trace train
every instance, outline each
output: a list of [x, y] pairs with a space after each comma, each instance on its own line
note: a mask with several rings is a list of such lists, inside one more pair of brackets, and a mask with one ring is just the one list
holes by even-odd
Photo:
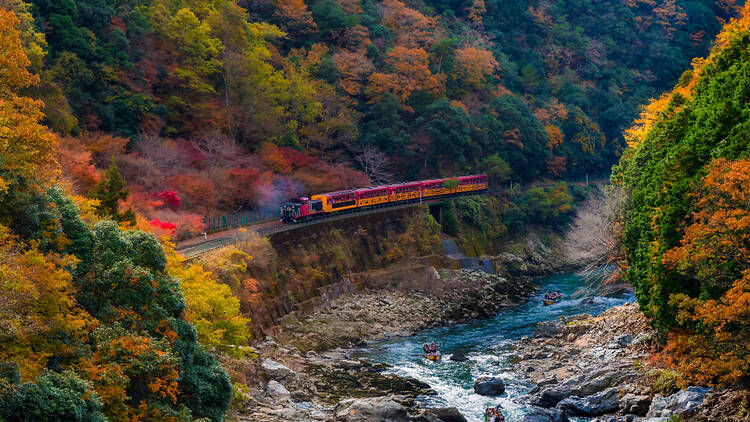
[[323, 193], [304, 197], [293, 198], [281, 205], [280, 216], [283, 223], [292, 224], [352, 209], [364, 209], [383, 205], [436, 199], [461, 194], [485, 192], [488, 188], [489, 177], [484, 174], [476, 174], [449, 178], [425, 180]]

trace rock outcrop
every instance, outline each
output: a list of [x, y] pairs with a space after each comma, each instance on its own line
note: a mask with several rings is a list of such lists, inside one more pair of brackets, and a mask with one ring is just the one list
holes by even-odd
[[335, 420], [338, 422], [370, 422], [374, 421], [391, 422], [410, 422], [410, 419], [404, 407], [388, 397], [375, 397], [377, 398], [355, 399], [346, 399], [337, 404], [335, 408]]
[[473, 387], [475, 393], [479, 395], [486, 396], [497, 396], [503, 394], [505, 391], [505, 385], [503, 381], [500, 377], [485, 376], [481, 376], [475, 380]]
[[419, 415], [412, 420], [416, 422], [467, 422], [467, 420], [456, 407], [449, 407], [447, 408], [426, 409]]
[[669, 417], [674, 414], [681, 414], [695, 409], [703, 403], [705, 396], [712, 390], [702, 387], [689, 387], [689, 388], [666, 397], [657, 394], [653, 399], [646, 417]]
[[[651, 347], [655, 345], [655, 337], [644, 316], [639, 312], [636, 304], [628, 304], [609, 309], [596, 318], [586, 314], [539, 323], [532, 338], [524, 338], [516, 344], [519, 360], [515, 368], [521, 376], [536, 385], [528, 394], [528, 404], [573, 417], [598, 417], [595, 422], [663, 422], [673, 416], [678, 416], [684, 420], [716, 421], [735, 420], [736, 411], [726, 410], [746, 400], [727, 392], [721, 394], [705, 387], [691, 387], [668, 396], [651, 393], [651, 382], [638, 367], [650, 356]], [[547, 421], [556, 416], [544, 410], [534, 409], [524, 421]], [[713, 409], [720, 406], [725, 410]]]

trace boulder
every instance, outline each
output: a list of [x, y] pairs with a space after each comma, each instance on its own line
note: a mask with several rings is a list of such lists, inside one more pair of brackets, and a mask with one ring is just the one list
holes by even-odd
[[264, 359], [261, 365], [261, 368], [270, 379], [278, 381], [288, 385], [291, 382], [296, 382], [298, 379], [298, 374], [284, 365], [269, 359]]
[[453, 361], [461, 362], [469, 360], [468, 359], [468, 357], [462, 352], [456, 352], [451, 355], [450, 360]]
[[558, 409], [569, 415], [582, 416], [598, 416], [616, 411], [619, 407], [620, 395], [619, 397], [620, 389], [617, 387], [613, 387], [586, 397], [571, 396], [559, 402], [556, 407]]
[[457, 408], [453, 407], [449, 407], [443, 408], [428, 409], [424, 411], [424, 416], [428, 415], [433, 417], [435, 421], [444, 422], [467, 422], [467, 420], [460, 412]]
[[560, 334], [563, 328], [567, 323], [564, 316], [560, 316], [557, 320], [539, 322], [536, 327], [533, 336], [535, 338], [541, 338], [546, 337], [550, 338]]
[[570, 396], [586, 397], [623, 383], [637, 376], [635, 372], [624, 370], [614, 370], [610, 367], [601, 367], [595, 370], [591, 370], [579, 375], [566, 379], [563, 383], [542, 388], [531, 397], [530, 404], [545, 408], [555, 407], [562, 400]]
[[538, 382], [536, 386], [531, 389], [528, 393], [529, 395], [533, 395], [539, 393], [542, 389], [543, 388], [547, 386], [557, 384], [558, 382], [557, 377], [554, 375], [551, 376], [542, 380]]
[[482, 376], [476, 379], [473, 387], [475, 393], [484, 396], [495, 396], [503, 394], [505, 390], [505, 386], [503, 380], [499, 377], [486, 376]]
[[563, 413], [557, 410], [552, 410], [540, 409], [536, 408], [538, 409], [533, 409], [524, 415], [520, 422], [569, 422], [569, 418]]
[[679, 414], [696, 408], [702, 404], [706, 395], [712, 389], [703, 387], [689, 387], [688, 389], [680, 391], [670, 396], [664, 397], [660, 395], [655, 395], [646, 417], [669, 417], [674, 414]]
[[645, 416], [649, 409], [651, 401], [648, 396], [631, 394], [627, 394], [620, 399], [620, 409], [622, 413], [627, 414], [631, 414], [639, 416]]
[[558, 387], [548, 387], [543, 389], [538, 393], [532, 396], [529, 402], [531, 405], [546, 408], [550, 408], [556, 406], [561, 400], [572, 395], [570, 388], [564, 387]]
[[281, 400], [290, 398], [291, 394], [284, 386], [275, 380], [271, 380], [268, 384], [266, 388], [267, 393], [275, 400]]
[[388, 397], [374, 397], [376, 398], [354, 399], [349, 399], [343, 400], [337, 404], [334, 411], [337, 422], [368, 422], [372, 421], [391, 422], [409, 422], [410, 419], [405, 408]]

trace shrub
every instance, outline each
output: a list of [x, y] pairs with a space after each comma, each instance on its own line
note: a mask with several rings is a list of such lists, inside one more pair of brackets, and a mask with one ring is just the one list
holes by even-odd
[[19, 421], [39, 422], [54, 421], [103, 422], [107, 420], [100, 412], [102, 406], [96, 393], [91, 393], [92, 387], [91, 383], [80, 378], [73, 371], [65, 371], [61, 373], [47, 371], [41, 375], [33, 382], [12, 386], [0, 398], [0, 417], [7, 422]]

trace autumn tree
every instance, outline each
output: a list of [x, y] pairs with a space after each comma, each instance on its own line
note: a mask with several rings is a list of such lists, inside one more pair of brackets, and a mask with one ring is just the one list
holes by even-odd
[[171, 249], [167, 250], [169, 274], [178, 279], [186, 301], [186, 319], [196, 325], [199, 341], [206, 346], [215, 347], [221, 350], [238, 356], [242, 355], [242, 347], [246, 346], [250, 336], [248, 329], [250, 320], [242, 316], [240, 312], [240, 301], [233, 295], [229, 286], [216, 282], [212, 273], [205, 270], [201, 264], [194, 264], [183, 263], [177, 254]]
[[427, 16], [414, 9], [407, 7], [404, 3], [399, 0], [385, 0], [382, 4], [382, 24], [396, 34], [396, 44], [408, 48], [429, 48], [437, 39], [435, 38], [441, 34], [438, 20], [436, 18]]
[[161, 91], [168, 107], [168, 133], [193, 133], [210, 124], [215, 124], [223, 117], [219, 114], [215, 100], [216, 89], [211, 80], [221, 72], [221, 57], [224, 47], [221, 41], [213, 33], [204, 15], [202, 20], [188, 5], [180, 1], [168, 0], [155, 0], [149, 5], [150, 25], [163, 42], [160, 59], [166, 61], [170, 69], [169, 74]]
[[39, 82], [38, 76], [32, 74], [27, 70], [31, 64], [24, 50], [20, 37], [20, 32], [17, 28], [19, 21], [15, 14], [6, 10], [0, 10], [0, 74], [0, 196], [19, 183], [21, 179], [29, 179], [41, 176], [44, 171], [54, 167], [56, 163], [55, 152], [57, 140], [40, 122], [44, 116], [41, 111], [42, 103], [27, 97], [20, 96], [18, 92]]
[[10, 233], [7, 227], [0, 225], [0, 291], [4, 299], [0, 307], [2, 334], [0, 338], [0, 360], [18, 362], [23, 380], [29, 380], [39, 375], [46, 366], [50, 357], [58, 359], [71, 359], [74, 345], [83, 342], [89, 328], [95, 321], [75, 302], [72, 275], [66, 268], [76, 265], [76, 260], [73, 256], [64, 257], [57, 253], [44, 253], [23, 243], [18, 237]]
[[711, 163], [702, 184], [696, 212], [691, 216], [691, 223], [685, 230], [679, 246], [673, 248], [665, 253], [663, 261], [668, 267], [693, 280], [698, 281], [699, 294], [677, 293], [670, 298], [670, 303], [679, 307], [678, 321], [696, 331], [693, 336], [678, 336], [673, 339], [675, 352], [682, 361], [675, 366], [683, 373], [684, 382], [717, 385], [732, 383], [750, 374], [750, 320], [748, 314], [750, 300], [750, 159], [731, 160], [717, 159]]
[[475, 89], [479, 89], [485, 81], [499, 69], [499, 65], [491, 52], [485, 49], [474, 47], [469, 47], [460, 49], [455, 52], [456, 69], [451, 76], [466, 86]]
[[397, 46], [387, 53], [386, 63], [392, 69], [392, 73], [381, 73], [377, 72], [370, 75], [368, 87], [372, 98], [379, 99], [386, 92], [392, 93], [398, 97], [402, 104], [406, 103], [412, 93], [416, 90], [423, 90], [436, 93], [443, 90], [444, 75], [433, 75], [429, 67], [428, 54], [423, 48], [409, 48]]
[[368, 59], [364, 51], [352, 51], [342, 50], [332, 55], [332, 59], [336, 65], [340, 81], [341, 88], [349, 95], [356, 95], [360, 93], [367, 77], [374, 71], [374, 67], [370, 59]]
[[279, 16], [282, 20], [282, 28], [291, 35], [303, 35], [314, 31], [318, 28], [315, 23], [311, 12], [303, 0], [278, 0], [275, 2], [278, 10], [275, 14]]

